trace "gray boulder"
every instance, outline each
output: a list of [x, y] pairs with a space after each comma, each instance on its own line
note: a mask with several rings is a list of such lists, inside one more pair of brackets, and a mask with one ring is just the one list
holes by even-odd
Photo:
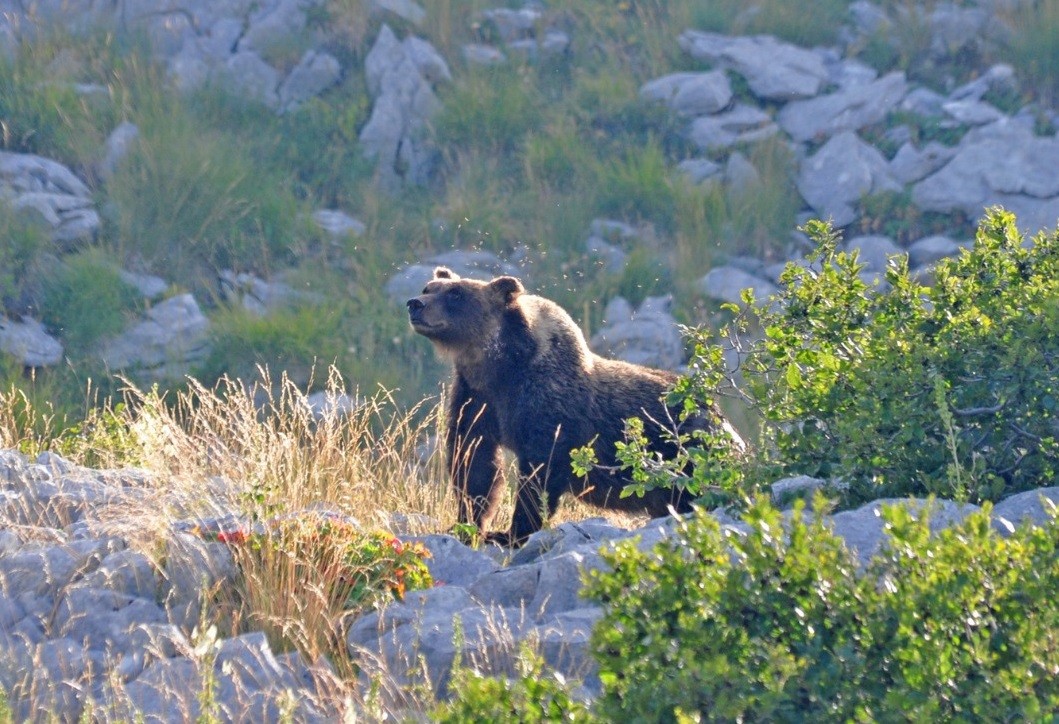
[[140, 135], [138, 126], [128, 121], [124, 121], [111, 132], [105, 143], [105, 155], [98, 167], [98, 173], [100, 178], [105, 181], [111, 178], [118, 166], [128, 153]]
[[270, 109], [280, 110], [280, 99], [277, 91], [280, 81], [280, 73], [260, 57], [254, 50], [241, 50], [230, 57], [218, 71], [221, 78], [230, 91], [238, 95], [263, 104]]
[[671, 312], [672, 298], [666, 297], [648, 297], [635, 312], [629, 312], [630, 308], [625, 299], [616, 298], [609, 304], [605, 313], [604, 325], [592, 337], [589, 344], [594, 351], [603, 356], [663, 369], [676, 369], [684, 363], [684, 342], [679, 327]]
[[341, 78], [341, 65], [335, 57], [323, 51], [308, 50], [287, 77], [278, 88], [278, 107], [281, 112], [288, 112], [297, 109], [300, 105], [338, 83]]
[[777, 118], [779, 125], [796, 141], [808, 141], [827, 138], [844, 131], [854, 131], [881, 121], [897, 106], [907, 92], [908, 86], [903, 72], [893, 72], [873, 82], [844, 88], [834, 93], [787, 104], [780, 112]]
[[0, 151], [0, 203], [6, 203], [18, 212], [36, 220], [49, 232], [51, 239], [60, 250], [69, 250], [94, 239], [100, 225], [100, 219], [94, 207], [91, 191], [74, 173], [58, 162], [31, 154], [20, 154]]
[[689, 72], [671, 74], [651, 81], [642, 86], [639, 93], [642, 100], [665, 103], [675, 114], [692, 117], [717, 113], [728, 106], [732, 99], [733, 95], [727, 76], [721, 71]]
[[918, 499], [880, 499], [854, 510], [840, 512], [833, 515], [830, 522], [834, 533], [844, 539], [846, 545], [856, 556], [862, 566], [866, 566], [870, 559], [880, 552], [885, 538], [885, 528], [881, 513], [883, 506], [899, 504], [907, 506], [916, 516], [922, 515], [925, 510], [930, 513], [930, 530], [935, 533], [960, 521], [980, 507], [969, 504], [961, 504], [945, 500], [939, 500], [930, 502]]
[[913, 201], [923, 210], [945, 212], [962, 211], [972, 218], [980, 217], [985, 206], [996, 204], [1002, 205], [1016, 213], [1020, 227], [1033, 233], [1041, 229], [1054, 227], [1059, 216], [1059, 176], [1053, 172], [1059, 162], [1059, 140], [1054, 137], [1039, 137], [1023, 125], [1007, 118], [995, 123], [971, 130], [963, 139], [951, 161], [938, 171], [916, 184], [912, 191]]
[[207, 332], [209, 323], [190, 294], [182, 294], [164, 301], [148, 310], [143, 320], [133, 325], [121, 334], [105, 343], [101, 352], [104, 363], [112, 370], [124, 370], [153, 379], [176, 379], [188, 372], [192, 363], [205, 357], [208, 346]]
[[312, 212], [312, 219], [315, 224], [333, 238], [342, 238], [348, 236], [362, 236], [367, 229], [364, 223], [340, 210], [328, 209], [320, 209]]
[[957, 255], [961, 248], [960, 244], [945, 236], [936, 235], [917, 240], [910, 245], [908, 249], [910, 265], [914, 268], [930, 265], [944, 258]]
[[413, 539], [423, 545], [431, 553], [431, 557], [425, 561], [435, 584], [450, 586], [466, 586], [478, 579], [494, 572], [500, 568], [499, 564], [486, 554], [472, 549], [462, 543], [452, 536], [435, 534]]
[[864, 264], [866, 271], [880, 273], [885, 271], [890, 257], [903, 253], [902, 249], [889, 237], [880, 235], [867, 235], [850, 238], [844, 245], [844, 249], [848, 252], [856, 251], [860, 262]]
[[451, 78], [447, 64], [429, 43], [412, 35], [400, 42], [388, 26], [384, 24], [364, 63], [369, 90], [375, 98], [371, 116], [359, 135], [365, 157], [376, 161], [380, 186], [385, 190], [394, 191], [407, 184], [424, 186], [430, 178], [435, 150], [428, 141], [425, 132], [428, 121], [441, 106], [431, 85]]
[[371, 0], [370, 5], [373, 11], [377, 13], [391, 13], [396, 16], [417, 26], [421, 26], [426, 19], [427, 15], [426, 11], [417, 3], [412, 0]]
[[63, 345], [48, 333], [40, 322], [24, 317], [17, 321], [0, 314], [0, 352], [11, 355], [24, 367], [46, 367], [58, 364], [63, 358]]
[[824, 218], [830, 217], [836, 226], [846, 226], [857, 218], [854, 206], [864, 196], [885, 191], [896, 191], [901, 189], [900, 185], [890, 177], [886, 160], [875, 148], [864, 142], [854, 132], [846, 131], [834, 136], [814, 155], [805, 160], [801, 165], [796, 182], [799, 191], [808, 204]]
[[918, 181], [933, 173], [949, 162], [956, 153], [956, 149], [936, 142], [929, 142], [921, 149], [916, 148], [911, 142], [906, 142], [898, 150], [889, 163], [889, 174], [896, 180], [902, 184], [910, 184]]
[[738, 104], [730, 110], [717, 114], [696, 118], [689, 126], [687, 136], [694, 144], [704, 151], [711, 152], [722, 151], [734, 145], [754, 143], [772, 137], [779, 129], [766, 112], [745, 104]]
[[1048, 487], [1015, 494], [996, 504], [992, 512], [994, 526], [1003, 534], [1008, 535], [1017, 527], [1024, 524], [1039, 525], [1047, 523], [1055, 513], [1056, 506], [1059, 506], [1059, 487]]
[[741, 304], [741, 296], [744, 289], [752, 289], [756, 300], [763, 302], [779, 291], [775, 285], [761, 277], [731, 265], [723, 265], [713, 268], [697, 282], [696, 288], [708, 298], [721, 302], [728, 303]]
[[744, 76], [752, 92], [760, 98], [767, 100], [788, 101], [815, 96], [828, 78], [828, 71], [821, 57], [815, 52], [782, 42], [771, 36], [733, 37], [687, 29], [679, 38], [680, 47], [692, 57], [724, 68], [728, 68]]

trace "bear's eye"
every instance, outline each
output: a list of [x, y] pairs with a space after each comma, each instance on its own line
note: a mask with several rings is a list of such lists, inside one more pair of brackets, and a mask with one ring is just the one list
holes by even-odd
[[464, 295], [463, 290], [458, 287], [454, 287], [449, 289], [447, 293], [450, 298], [454, 300], [461, 300]]

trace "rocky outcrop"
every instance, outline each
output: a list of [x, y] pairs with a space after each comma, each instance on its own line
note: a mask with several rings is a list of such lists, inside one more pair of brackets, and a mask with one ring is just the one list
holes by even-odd
[[609, 302], [604, 313], [604, 321], [599, 331], [592, 336], [589, 343], [594, 352], [603, 356], [661, 369], [677, 369], [685, 362], [684, 339], [679, 327], [671, 312], [672, 299], [669, 295], [660, 297], [647, 297], [636, 310], [623, 297], [616, 297]]
[[428, 42], [413, 35], [399, 41], [389, 26], [383, 25], [365, 62], [368, 89], [374, 100], [371, 116], [360, 132], [362, 151], [366, 157], [375, 161], [380, 187], [394, 192], [406, 185], [424, 185], [429, 181], [435, 161], [435, 151], [425, 133], [427, 122], [440, 108], [440, 103], [433, 91], [434, 84], [452, 79], [447, 64]]
[[111, 371], [125, 371], [136, 377], [151, 380], [178, 380], [190, 372], [192, 364], [204, 358], [207, 352], [209, 322], [192, 296], [186, 293], [168, 299], [150, 308], [142, 320], [134, 324], [119, 335], [105, 342], [101, 351], [102, 360]]
[[[327, 694], [332, 675], [325, 662], [310, 663], [297, 653], [276, 653], [260, 631], [222, 639], [203, 619], [204, 592], [232, 584], [239, 574], [227, 545], [207, 541], [191, 532], [247, 523], [230, 514], [208, 520], [154, 520], [155, 536], [143, 543], [144, 512], [179, 508], [165, 487], [140, 470], [87, 470], [49, 452], [32, 461], [12, 450], [0, 450], [0, 684], [18, 721], [45, 711], [60, 721], [78, 720], [89, 708], [103, 720], [173, 721], [211, 714], [225, 721], [275, 721], [285, 712], [299, 722], [340, 719], [342, 702]], [[456, 656], [485, 673], [507, 673], [520, 644], [536, 645], [550, 668], [583, 682], [588, 696], [599, 688], [589, 643], [591, 631], [603, 612], [598, 605], [581, 597], [582, 574], [605, 566], [600, 550], [616, 541], [634, 539], [642, 549], [674, 535], [676, 519], [659, 519], [629, 531], [597, 517], [539, 532], [514, 554], [491, 546], [476, 551], [445, 534], [404, 537], [421, 543], [433, 556], [426, 562], [437, 585], [350, 621], [344, 639], [368, 689], [382, 682], [380, 705], [399, 707], [402, 685], [428, 686], [443, 694]], [[865, 567], [884, 539], [881, 505], [907, 505], [918, 515], [929, 507], [934, 532], [958, 522], [977, 506], [946, 501], [890, 500], [834, 514], [828, 522]], [[993, 508], [993, 523], [1003, 535], [1022, 524], [1040, 524], [1049, 519], [1045, 499], [1059, 504], [1059, 487], [1013, 495]], [[821, 480], [798, 478], [777, 482], [773, 495], [781, 500], [822, 486]], [[731, 535], [743, 535], [745, 524], [719, 511], [718, 520]], [[213, 695], [202, 696], [209, 680]]]
[[63, 359], [63, 345], [48, 333], [40, 322], [29, 318], [13, 319], [0, 315], [0, 352], [11, 355], [24, 367], [43, 367], [54, 366]]
[[18, 213], [34, 220], [47, 230], [57, 251], [67, 251], [94, 240], [100, 225], [100, 218], [96, 210], [90, 188], [67, 167], [53, 160], [34, 155], [0, 151], [0, 203], [6, 203]]

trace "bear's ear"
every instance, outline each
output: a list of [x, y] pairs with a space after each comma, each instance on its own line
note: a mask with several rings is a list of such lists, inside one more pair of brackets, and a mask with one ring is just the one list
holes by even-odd
[[455, 281], [460, 279], [459, 275], [453, 272], [447, 267], [440, 266], [435, 268], [434, 273], [434, 279], [446, 279]]
[[488, 286], [494, 291], [499, 294], [505, 303], [510, 303], [521, 294], [525, 291], [523, 286], [519, 280], [510, 276], [504, 276], [493, 279]]

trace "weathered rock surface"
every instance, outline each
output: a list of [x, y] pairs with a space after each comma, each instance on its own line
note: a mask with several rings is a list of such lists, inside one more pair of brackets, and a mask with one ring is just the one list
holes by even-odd
[[[222, 639], [201, 624], [204, 591], [232, 585], [238, 573], [227, 545], [206, 541], [188, 530], [222, 531], [248, 522], [231, 515], [209, 520], [177, 521], [160, 533], [164, 551], [105, 531], [124, 519], [131, 532], [144, 513], [142, 498], [154, 484], [139, 471], [101, 471], [82, 468], [50, 452], [31, 461], [16, 451], [0, 450], [0, 659], [0, 684], [17, 719], [31, 719], [43, 711], [61, 721], [77, 720], [89, 707], [103, 720], [173, 721], [212, 715], [226, 721], [335, 721], [343, 715], [327, 688], [330, 672], [295, 653], [276, 655], [261, 631]], [[475, 550], [444, 534], [413, 537], [433, 554], [427, 563], [438, 585], [351, 621], [344, 640], [362, 671], [365, 691], [376, 674], [386, 683], [379, 695], [382, 705], [400, 705], [400, 686], [428, 686], [444, 693], [456, 655], [485, 673], [510, 674], [520, 644], [537, 645], [549, 668], [581, 681], [587, 694], [600, 690], [588, 641], [603, 609], [581, 596], [583, 573], [604, 566], [600, 548], [633, 537], [642, 550], [674, 535], [678, 521], [661, 518], [629, 531], [596, 517], [540, 531], [515, 553], [492, 547]], [[886, 540], [880, 509], [887, 504], [908, 505], [917, 516], [930, 507], [932, 531], [957, 523], [978, 507], [946, 501], [901, 500], [879, 501], [831, 516], [829, 522], [864, 567]], [[1059, 498], [1059, 487], [1013, 495], [993, 508], [994, 525], [1005, 534], [1019, 524], [1042, 524]], [[827, 485], [809, 477], [776, 482], [772, 493], [779, 503]], [[747, 524], [716, 511], [718, 522], [733, 535], [744, 534]], [[201, 696], [207, 677], [213, 681], [212, 698]]]
[[178, 379], [190, 371], [190, 365], [204, 357], [208, 348], [207, 332], [209, 324], [192, 295], [185, 293], [166, 300], [148, 310], [143, 320], [134, 324], [118, 336], [104, 343], [101, 353], [104, 363], [112, 370], [126, 370], [135, 375], [141, 375], [154, 380], [167, 380]]
[[426, 185], [432, 172], [435, 152], [425, 134], [426, 124], [441, 105], [433, 90], [435, 84], [452, 79], [446, 62], [427, 41], [411, 35], [400, 42], [391, 29], [384, 24], [367, 58], [365, 69], [369, 90], [374, 98], [372, 113], [359, 135], [365, 157], [376, 161], [381, 188], [394, 191], [405, 185]]
[[603, 326], [591, 338], [589, 343], [594, 352], [603, 356], [663, 369], [676, 369], [685, 362], [683, 336], [671, 311], [672, 297], [647, 297], [636, 311], [621, 297], [613, 298], [605, 310]]
[[0, 203], [5, 203], [19, 213], [33, 219], [49, 232], [50, 237], [58, 251], [66, 251], [93, 240], [100, 225], [100, 218], [95, 208], [90, 189], [67, 167], [53, 160], [34, 155], [0, 151]]
[[48, 333], [40, 322], [26, 317], [16, 321], [0, 314], [0, 352], [14, 357], [24, 367], [44, 367], [56, 365], [63, 359], [63, 345]]
[[745, 77], [752, 93], [765, 100], [787, 101], [815, 96], [830, 77], [822, 59], [817, 53], [778, 40], [770, 36], [734, 37], [689, 30], [682, 33], [679, 39], [680, 47], [693, 58], [731, 69]]

